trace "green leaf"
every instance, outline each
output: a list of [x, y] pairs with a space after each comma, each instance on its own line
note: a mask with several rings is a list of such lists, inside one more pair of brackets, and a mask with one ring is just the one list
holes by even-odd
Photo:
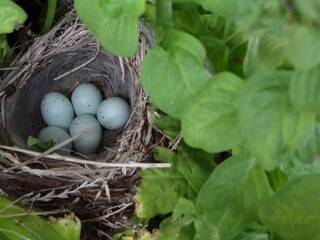
[[276, 0], [265, 0], [261, 1], [251, 0], [247, 0], [245, 1], [237, 1], [235, 5], [236, 11], [234, 17], [238, 27], [239, 28], [244, 31], [246, 36], [254, 36], [262, 34], [266, 32], [278, 31], [282, 31], [287, 19], [286, 9], [284, 9], [284, 5], [282, 1]]
[[163, 147], [157, 147], [156, 152], [156, 160], [160, 160], [164, 162], [172, 163], [174, 166], [170, 168], [164, 169], [147, 169], [140, 172], [140, 174], [143, 179], [142, 183], [137, 189], [137, 195], [135, 196], [136, 204], [136, 213], [139, 218], [149, 219], [158, 214], [166, 214], [173, 211], [173, 210], [179, 198], [187, 198], [188, 192], [188, 184], [184, 177], [180, 172], [175, 166], [175, 162], [179, 161], [179, 156], [175, 153], [170, 150]]
[[241, 233], [239, 237], [237, 237], [237, 240], [270, 240], [269, 234], [267, 228], [256, 223], [254, 223], [249, 227], [245, 230], [245, 231]]
[[310, 23], [313, 21], [317, 22], [319, 21], [320, 11], [320, 1], [318, 0], [306, 0], [302, 1], [298, 0], [294, 0], [294, 6], [298, 9], [301, 14], [300, 15], [301, 18], [307, 20], [306, 23]]
[[291, 75], [289, 72], [281, 72], [274, 71], [272, 72], [263, 72], [253, 75], [248, 81], [244, 89], [239, 109], [242, 132], [250, 152], [265, 169], [272, 170], [276, 168], [280, 162], [284, 161], [306, 138], [309, 130], [313, 121], [313, 115], [309, 113], [299, 112], [290, 104], [288, 94], [288, 87]]
[[53, 140], [43, 142], [36, 138], [29, 136], [27, 142], [27, 146], [32, 150], [40, 152], [43, 152], [49, 149], [54, 146], [54, 144]]
[[244, 71], [247, 76], [249, 76], [256, 72], [267, 70], [274, 70], [280, 66], [284, 63], [284, 42], [281, 36], [277, 36], [277, 35], [273, 33], [268, 32], [260, 36], [254, 36], [249, 38], [248, 44], [247, 51], [244, 62]]
[[9, 200], [5, 198], [0, 198], [0, 233], [1, 239], [5, 239], [12, 240], [28, 238], [29, 239], [51, 239], [72, 240], [76, 240], [80, 239], [80, 235], [81, 225], [80, 220], [74, 216], [72, 214], [63, 218], [56, 219], [52, 222], [33, 214], [36, 211], [30, 210], [25, 210], [22, 208], [15, 205]]
[[320, 174], [310, 174], [312, 175], [307, 175], [293, 181], [285, 186], [272, 196], [264, 201], [259, 211], [259, 215], [262, 221], [269, 229], [277, 234], [284, 239], [289, 240], [296, 240], [307, 239], [320, 240], [320, 230], [319, 226], [320, 216]]
[[[136, 240], [135, 235], [135, 234], [132, 230], [126, 229], [125, 230], [119, 233], [115, 234], [112, 236], [112, 240], [121, 240], [125, 239], [132, 240]], [[132, 238], [129, 238], [130, 237]]]
[[215, 75], [213, 78], [206, 86], [193, 100], [189, 107], [185, 111], [182, 121], [182, 133], [183, 131], [185, 141], [192, 147], [201, 148], [208, 152], [218, 152], [230, 149], [238, 144], [242, 141], [242, 137], [239, 125], [238, 116], [238, 111], [237, 106], [240, 93], [244, 84], [243, 80], [231, 73], [226, 72]]
[[98, 0], [99, 4], [100, 7], [107, 17], [112, 18], [116, 18], [127, 15], [134, 17], [138, 17], [145, 12], [145, 0]]
[[150, 50], [144, 60], [142, 67], [142, 82], [145, 89], [150, 96], [152, 100], [160, 109], [176, 118], [181, 118], [184, 109], [194, 96], [206, 83], [209, 79], [209, 73], [203, 68], [203, 63], [205, 55], [205, 49], [197, 39], [186, 33], [178, 31], [171, 31], [166, 37], [163, 48], [157, 45]]
[[277, 168], [274, 170], [266, 173], [269, 181], [270, 185], [274, 191], [276, 191], [280, 188], [287, 183], [288, 179], [287, 175], [279, 168]]
[[212, 12], [213, 13], [218, 14], [224, 17], [231, 17], [234, 13], [236, 9], [236, 0], [223, 0], [225, 1], [217, 0], [198, 0], [197, 2], [202, 5], [205, 9]]
[[[75, 0], [75, 6], [77, 13], [82, 21], [84, 22], [91, 33], [99, 39], [103, 47], [107, 49], [110, 53], [121, 56], [125, 57], [129, 57], [133, 55], [136, 51], [138, 46], [139, 28], [138, 24], [139, 20], [137, 16], [133, 16], [133, 14], [119, 14], [118, 18], [114, 18], [114, 16], [110, 13], [113, 16], [108, 16], [100, 5], [98, 1]], [[113, 6], [109, 7], [112, 8]]]
[[217, 38], [223, 38], [224, 32], [225, 23], [225, 19], [217, 14], [202, 14], [200, 17], [203, 27], [204, 27], [210, 36], [214, 36]]
[[319, 123], [315, 121], [310, 130], [308, 137], [304, 143], [298, 148], [297, 154], [301, 161], [307, 163], [311, 163], [317, 160], [320, 160], [320, 125]]
[[192, 227], [192, 223], [196, 216], [196, 211], [193, 202], [185, 199], [179, 199], [174, 209], [173, 213], [171, 217], [163, 221], [160, 225], [160, 232], [156, 239], [159, 240], [168, 240], [166, 239], [175, 240], [189, 240], [187, 239], [193, 240], [194, 230]]
[[[243, 154], [242, 156], [232, 157], [221, 163], [215, 170], [209, 178], [199, 193], [196, 202], [196, 208], [205, 223], [218, 230], [220, 239], [227, 240], [232, 239], [240, 234], [245, 228], [258, 219], [257, 214], [257, 209], [259, 208], [261, 201], [270, 195], [272, 191], [270, 187], [265, 173], [262, 168], [256, 165], [254, 159]], [[211, 238], [202, 238], [206, 240]]]
[[201, 40], [205, 46], [207, 50], [207, 54], [209, 59], [214, 67], [214, 71], [219, 73], [220, 72], [225, 71], [228, 69], [229, 57], [229, 48], [226, 46], [224, 41], [214, 38], [209, 37], [211, 38], [201, 38]]
[[8, 46], [7, 39], [5, 34], [0, 34], [0, 65], [4, 60], [8, 50]]
[[195, 192], [198, 193], [203, 185], [211, 174], [214, 169], [213, 155], [205, 152], [199, 149], [190, 148], [184, 144], [180, 144], [178, 147], [178, 153], [180, 157], [179, 161], [177, 161], [176, 165], [190, 185]]
[[202, 240], [206, 239], [215, 240], [221, 240], [219, 232], [216, 226], [209, 221], [206, 217], [199, 216], [195, 219], [194, 226], [195, 224], [196, 234], [193, 240]]
[[200, 15], [196, 4], [195, 7], [189, 9], [185, 9], [173, 11], [172, 18], [174, 19], [172, 19], [176, 27], [180, 27], [178, 28], [180, 29], [195, 35], [201, 35], [201, 33], [205, 32], [205, 29], [202, 23]]
[[303, 111], [307, 111], [320, 112], [320, 80], [319, 82], [320, 76], [320, 65], [318, 65], [312, 69], [304, 71], [294, 71], [290, 84], [289, 90], [290, 95], [290, 99], [293, 105], [298, 109]]
[[151, 111], [152, 117], [152, 121], [160, 131], [164, 133], [168, 139], [173, 140], [180, 134], [181, 130], [180, 124], [180, 120], [170, 117], [172, 116], [166, 115], [158, 117], [156, 117]]
[[305, 175], [308, 174], [320, 173], [320, 161], [315, 161], [311, 163], [305, 163], [301, 160], [297, 154], [292, 154], [284, 163], [282, 167], [283, 172], [287, 175], [288, 179], [289, 182], [297, 178]]
[[286, 31], [286, 37], [287, 45], [285, 51], [287, 58], [294, 66], [297, 70], [301, 70], [305, 71], [313, 68], [320, 64], [320, 54], [318, 54], [320, 51], [320, 45], [316, 43], [320, 42], [320, 33], [319, 29], [307, 26], [289, 26]]
[[27, 18], [27, 15], [24, 10], [11, 0], [0, 0], [0, 10], [1, 8], [0, 15], [0, 34], [9, 33], [13, 32], [17, 24], [23, 24]]

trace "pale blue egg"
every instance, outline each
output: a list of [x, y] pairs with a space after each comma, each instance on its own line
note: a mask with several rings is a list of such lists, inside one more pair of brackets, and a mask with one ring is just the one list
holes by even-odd
[[99, 90], [95, 85], [88, 83], [78, 85], [72, 92], [71, 101], [75, 112], [77, 116], [84, 114], [88, 114], [95, 115], [98, 107], [102, 100], [102, 96]]
[[74, 117], [74, 111], [71, 103], [67, 97], [62, 94], [58, 92], [52, 92], [47, 94], [42, 98], [40, 109], [42, 118], [47, 125], [50, 126], [55, 126], [63, 128], [64, 130], [68, 130], [72, 121]]
[[89, 114], [82, 114], [84, 115], [77, 116], [72, 122], [70, 126], [69, 132], [70, 136], [74, 136], [81, 132], [82, 131], [89, 128], [90, 132], [86, 134], [81, 136], [73, 141], [73, 143], [74, 149], [80, 153], [87, 155], [88, 154], [92, 154], [96, 152], [99, 147], [102, 137], [102, 130], [101, 126], [98, 121], [95, 117]]
[[116, 129], [124, 126], [127, 122], [129, 118], [130, 114], [130, 107], [128, 103], [124, 100], [122, 98], [116, 97], [111, 97], [107, 99], [103, 101], [102, 101], [97, 110], [97, 118], [101, 125], [106, 128], [109, 129]]
[[[38, 136], [39, 140], [44, 141], [48, 141], [52, 140], [53, 141], [55, 145], [60, 143], [70, 138], [69, 134], [63, 129], [59, 127], [52, 126], [48, 126], [50, 127], [43, 128], [40, 132]], [[58, 150], [56, 152], [62, 155], [70, 154], [72, 147], [72, 142], [70, 142]]]

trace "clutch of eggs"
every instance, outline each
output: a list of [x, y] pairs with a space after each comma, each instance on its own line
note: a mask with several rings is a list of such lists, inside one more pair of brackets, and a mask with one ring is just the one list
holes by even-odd
[[59, 149], [56, 153], [63, 154], [70, 154], [72, 146], [74, 150], [85, 155], [95, 153], [99, 147], [102, 139], [102, 127], [109, 129], [115, 129], [123, 127], [129, 119], [130, 113], [130, 106], [126, 101], [118, 97], [111, 97], [103, 100], [101, 92], [95, 85], [88, 83], [84, 83], [77, 86], [73, 91], [71, 95], [71, 101], [64, 95], [58, 92], [50, 92], [43, 97], [40, 108], [42, 118], [48, 127], [42, 129], [38, 137], [42, 141], [54, 140], [55, 145], [73, 136], [88, 128], [89, 132], [79, 137], [69, 144], [65, 145], [63, 149]]

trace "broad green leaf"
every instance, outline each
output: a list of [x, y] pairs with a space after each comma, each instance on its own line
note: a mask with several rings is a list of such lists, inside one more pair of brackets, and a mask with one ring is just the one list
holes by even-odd
[[194, 98], [192, 102], [185, 111], [182, 121], [182, 131], [185, 140], [190, 146], [203, 149], [208, 152], [218, 152], [230, 149], [238, 144], [242, 141], [242, 137], [239, 125], [238, 116], [238, 111], [237, 106], [240, 93], [244, 84], [244, 81], [232, 73], [224, 72], [214, 76], [202, 91]]
[[138, 46], [139, 28], [138, 24], [139, 20], [137, 16], [133, 16], [128, 14], [121, 14], [117, 19], [104, 13], [104, 9], [101, 8], [98, 1], [75, 0], [75, 8], [81, 20], [84, 22], [91, 33], [98, 38], [104, 48], [114, 55], [119, 55], [124, 57], [128, 57], [133, 55], [136, 51]]
[[211, 63], [214, 68], [214, 71], [218, 73], [224, 71], [228, 70], [229, 56], [229, 49], [226, 45], [224, 41], [214, 38], [208, 37], [210, 38], [201, 38], [202, 43], [204, 44], [207, 50], [208, 59], [209, 59]]
[[209, 73], [204, 69], [203, 64], [205, 53], [205, 49], [196, 38], [186, 33], [179, 31], [172, 31], [167, 35], [164, 43], [163, 44], [164, 48], [157, 45], [150, 50], [144, 60], [142, 67], [142, 82], [146, 91], [150, 96], [152, 100], [160, 109], [176, 118], [181, 118], [183, 110], [185, 109], [189, 101], [192, 101], [195, 95], [206, 83], [209, 79]]
[[243, 154], [242, 156], [232, 157], [221, 163], [213, 172], [199, 193], [196, 202], [196, 208], [203, 220], [218, 230], [220, 239], [227, 240], [232, 239], [237, 236], [254, 221], [258, 220], [257, 211], [262, 201], [271, 194], [272, 191], [270, 187], [265, 173], [262, 168], [256, 165], [254, 159]]
[[[183, 227], [180, 232], [178, 238], [175, 240], [195, 240], [194, 237], [196, 235], [196, 231], [194, 225], [195, 224], [190, 224], [188, 225]], [[167, 238], [166, 240], [169, 239], [171, 238]]]
[[198, 216], [195, 220], [194, 224], [195, 226], [196, 232], [195, 236], [193, 240], [202, 240], [206, 239], [215, 240], [221, 240], [219, 232], [217, 226], [216, 226], [210, 222], [210, 220], [205, 217], [201, 216]]
[[303, 176], [307, 174], [311, 174], [320, 173], [320, 161], [318, 160], [311, 163], [304, 163], [296, 153], [294, 154], [293, 154], [286, 160], [281, 168], [288, 178], [289, 182], [299, 177]]
[[281, 31], [283, 27], [286, 22], [287, 17], [285, 13], [284, 5], [281, 1], [277, 0], [265, 0], [261, 1], [251, 0], [244, 1], [236, 1], [235, 7], [236, 9], [234, 16], [236, 22], [239, 28], [244, 31], [246, 36], [253, 36], [263, 34], [266, 32], [275, 31]]
[[164, 169], [147, 169], [140, 172], [140, 174], [143, 179], [141, 185], [137, 189], [137, 195], [135, 196], [136, 204], [136, 213], [139, 218], [149, 219], [158, 214], [166, 214], [173, 211], [173, 210], [179, 198], [187, 198], [188, 192], [188, 184], [184, 177], [176, 167], [175, 168], [175, 162], [179, 161], [179, 156], [175, 153], [170, 150], [163, 147], [158, 147], [156, 150], [156, 159], [165, 162], [172, 163], [174, 166], [170, 168]]
[[311, 174], [299, 178], [286, 185], [272, 196], [266, 199], [259, 210], [259, 215], [263, 224], [267, 226], [271, 231], [276, 233], [285, 240], [296, 240], [307, 239], [320, 240], [320, 230], [319, 226], [320, 218], [320, 174]]
[[287, 175], [279, 168], [276, 168], [276, 169], [272, 171], [266, 172], [270, 185], [274, 191], [276, 191], [280, 188], [287, 183], [288, 179]]
[[317, 22], [319, 21], [320, 11], [320, 1], [318, 0], [306, 0], [302, 1], [298, 0], [294, 0], [294, 5], [298, 10], [301, 14], [300, 15], [301, 18], [307, 20], [307, 21], [305, 22], [310, 24], [312, 21]]
[[296, 69], [305, 71], [313, 68], [320, 64], [320, 54], [318, 54], [320, 51], [320, 45], [316, 43], [320, 42], [320, 32], [318, 28], [307, 26], [291, 26], [286, 29], [286, 47], [285, 51], [288, 61], [291, 62]]
[[[194, 230], [192, 227], [192, 223], [196, 216], [196, 211], [193, 202], [182, 198], [178, 200], [177, 204], [174, 209], [172, 217], [164, 220], [160, 225], [160, 230], [159, 234], [155, 240], [168, 240], [166, 239], [175, 240], [193, 240]], [[189, 236], [185, 236], [187, 232]]]
[[273, 72], [262, 72], [254, 75], [248, 80], [244, 89], [239, 109], [240, 122], [244, 138], [249, 150], [263, 168], [270, 170], [274, 169], [283, 161], [306, 139], [309, 130], [313, 121], [313, 114], [297, 111], [290, 103], [288, 95], [288, 87], [291, 75], [289, 72], [271, 71]]
[[224, 17], [231, 17], [234, 13], [236, 9], [236, 0], [222, 0], [224, 1], [218, 0], [199, 0], [195, 2], [197, 2], [202, 5], [205, 9], [212, 12], [213, 13], [218, 14]]
[[283, 39], [279, 36], [273, 33], [266, 33], [261, 36], [254, 36], [249, 38], [248, 44], [247, 51], [244, 62], [244, 71], [247, 76], [249, 76], [256, 72], [267, 70], [274, 70], [280, 66], [284, 63], [284, 50], [283, 52], [284, 44]]
[[190, 185], [195, 192], [198, 193], [203, 185], [211, 174], [214, 169], [213, 155], [205, 152], [199, 149], [190, 148], [184, 144], [180, 144], [178, 147], [178, 153], [180, 158], [176, 165]]
[[186, 30], [185, 31], [195, 35], [200, 35], [206, 31], [205, 28], [202, 23], [201, 19], [201, 15], [200, 15], [196, 4], [195, 7], [189, 9], [185, 9], [173, 11], [172, 20], [174, 22], [175, 26], [182, 30]]
[[18, 239], [51, 239], [72, 240], [76, 240], [80, 239], [80, 235], [81, 225], [80, 220], [73, 215], [65, 216], [65, 218], [57, 218], [59, 219], [51, 218], [56, 221], [50, 221], [33, 214], [35, 211], [29, 209], [25, 210], [19, 206], [15, 205], [9, 200], [5, 198], [0, 198], [0, 233], [1, 239], [15, 240]]
[[0, 0], [0, 34], [9, 33], [13, 32], [17, 24], [23, 24], [27, 18], [27, 15], [24, 10], [20, 7], [14, 2], [10, 0]]
[[256, 223], [253, 223], [251, 226], [246, 229], [245, 230], [245, 231], [240, 234], [240, 236], [235, 240], [271, 240], [269, 236], [268, 230], [266, 227]]
[[190, 0], [174, 0], [172, 1], [176, 3], [180, 3], [193, 2], [202, 5], [204, 9], [205, 9], [212, 12], [213, 14], [217, 14], [224, 17], [231, 17], [234, 13], [236, 9], [236, 0]]
[[145, 0], [98, 0], [99, 4], [100, 7], [107, 17], [112, 18], [116, 18], [127, 15], [134, 17], [138, 17], [145, 12]]
[[180, 134], [181, 130], [180, 124], [180, 120], [170, 117], [172, 116], [166, 115], [158, 117], [155, 116], [155, 112], [151, 110], [152, 121], [158, 129], [165, 134], [168, 139], [173, 140]]
[[315, 161], [319, 161], [320, 159], [320, 125], [318, 122], [314, 122], [306, 140], [298, 149], [297, 154], [301, 161], [307, 163], [311, 163]]
[[[293, 105], [298, 109], [303, 111], [307, 111], [320, 112], [320, 65], [317, 66], [309, 70], [303, 71], [294, 71], [290, 84], [289, 91], [290, 95], [290, 99]], [[320, 42], [320, 37], [319, 40]]]

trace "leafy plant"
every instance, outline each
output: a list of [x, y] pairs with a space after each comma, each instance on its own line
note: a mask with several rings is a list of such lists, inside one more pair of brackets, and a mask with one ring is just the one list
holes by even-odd
[[[143, 179], [136, 196], [137, 206], [136, 214], [145, 221], [159, 214], [173, 214], [162, 221], [158, 229], [152, 233], [127, 235], [133, 239], [160, 239], [189, 240], [212, 239], [216, 240], [247, 239], [279, 240], [294, 239], [319, 239], [318, 224], [320, 219], [317, 187], [320, 180], [319, 169], [319, 69], [320, 59], [319, 0], [298, 1], [256, 0], [239, 1], [235, 0], [188, 0], [126, 1], [104, 0], [92, 2], [84, 0], [75, 0], [75, 7], [80, 17], [92, 32], [111, 53], [127, 57], [136, 51], [138, 44], [138, 22], [141, 15], [154, 27], [157, 42], [148, 52], [142, 66], [142, 83], [154, 104], [167, 115], [154, 121], [162, 131], [168, 134], [172, 141], [181, 130], [183, 138], [176, 152], [163, 148], [156, 148], [156, 160], [173, 163], [172, 169], [145, 170], [140, 173]], [[233, 154], [216, 167], [213, 159], [223, 150]]]
[[9, 33], [13, 32], [15, 28], [19, 28], [20, 25], [24, 23], [24, 22], [27, 18], [27, 15], [24, 10], [11, 0], [0, 0], [0, 64], [3, 62], [5, 57], [10, 50], [10, 49], [7, 43], [7, 39], [6, 34]]
[[66, 215], [62, 218], [56, 218], [52, 217], [52, 216], [48, 219], [41, 217], [41, 212], [33, 209], [24, 209], [16, 205], [8, 199], [1, 197], [0, 200], [0, 238], [4, 240], [31, 239], [29, 240], [48, 239], [74, 240], [78, 240], [80, 237], [81, 224], [79, 219], [72, 214]]

